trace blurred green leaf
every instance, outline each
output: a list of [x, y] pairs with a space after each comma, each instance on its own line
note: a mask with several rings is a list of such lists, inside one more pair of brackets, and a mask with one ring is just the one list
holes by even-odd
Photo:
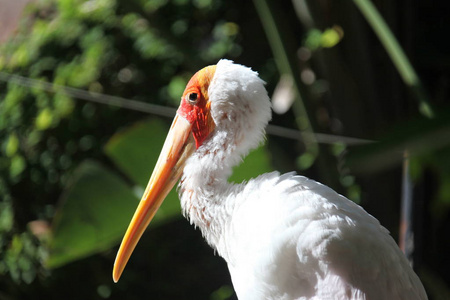
[[169, 128], [168, 124], [165, 124], [161, 121], [153, 119], [147, 121], [139, 122], [120, 132], [115, 134], [108, 142], [105, 147], [104, 151], [127, 176], [142, 187], [146, 186], [151, 174], [152, 170], [155, 165]]
[[[142, 195], [158, 158], [170, 126], [156, 119], [146, 121], [140, 122], [123, 131], [116, 134], [112, 137], [105, 147], [105, 152], [123, 172], [139, 186], [136, 192], [139, 197]], [[169, 194], [163, 203], [152, 221], [152, 225], [156, 223], [170, 220], [171, 218], [181, 216], [179, 200], [175, 187]]]
[[0, 232], [6, 231], [4, 232], [6, 232], [11, 230], [13, 226], [14, 217], [11, 203], [8, 201], [3, 201], [5, 202], [0, 202]]
[[186, 79], [180, 76], [174, 76], [168, 86], [168, 92], [174, 103], [179, 103], [181, 95], [182, 95], [187, 83]]
[[19, 140], [16, 134], [14, 133], [12, 133], [9, 137], [7, 142], [5, 150], [6, 156], [11, 157], [16, 153], [19, 147]]
[[211, 300], [223, 300], [230, 299], [232, 295], [233, 297], [234, 291], [232, 287], [228, 285], [223, 285], [225, 286], [222, 286], [211, 294], [210, 299]]
[[11, 178], [14, 178], [19, 175], [23, 172], [26, 166], [26, 163], [24, 159], [21, 155], [15, 154], [11, 159], [10, 170], [10, 174]]
[[212, 5], [213, 1], [211, 0], [194, 0], [193, 3], [195, 6], [201, 9], [205, 9], [210, 6]]
[[26, 65], [29, 61], [30, 59], [29, 54], [29, 50], [27, 46], [25, 44], [21, 46], [16, 50], [11, 58], [10, 63], [12, 65], [15, 67], [22, 67]]
[[152, 1], [142, 1], [144, 4], [145, 9], [147, 13], [153, 13], [157, 11], [160, 8], [166, 5], [167, 5], [168, 0], [154, 0]]
[[297, 158], [297, 165], [301, 170], [305, 170], [311, 167], [313, 164], [315, 160], [315, 155], [311, 153], [307, 152], [302, 154]]
[[270, 154], [267, 148], [266, 143], [260, 147], [254, 150], [244, 159], [243, 163], [233, 169], [233, 173], [228, 181], [235, 182], [240, 182], [254, 178], [264, 173], [268, 172], [273, 171], [270, 160]]
[[45, 130], [49, 128], [52, 124], [53, 119], [53, 115], [50, 109], [48, 108], [46, 108], [41, 111], [40, 112], [37, 117], [35, 123], [36, 128], [39, 130]]
[[326, 29], [322, 34], [321, 39], [321, 46], [325, 48], [329, 48], [333, 47], [339, 43], [343, 36], [343, 30], [342, 28], [338, 26], [334, 26], [334, 27]]
[[27, 93], [21, 86], [10, 82], [9, 84], [8, 82], [8, 92], [1, 102], [0, 103], [0, 109], [1, 107], [0, 113], [5, 116], [11, 113], [12, 111], [25, 97]]
[[75, 172], [75, 177], [72, 185], [63, 196], [61, 205], [56, 213], [52, 228], [53, 234], [49, 249], [49, 256], [45, 265], [50, 268], [58, 267], [91, 254], [108, 249], [120, 240], [124, 233], [138, 202], [131, 189], [116, 175], [98, 163], [91, 161], [84, 161]]
[[59, 93], [55, 93], [54, 100], [55, 111], [60, 117], [64, 117], [69, 116], [72, 112], [74, 108], [75, 104], [73, 100], [68, 95], [63, 92], [57, 92]]
[[308, 33], [305, 42], [305, 44], [309, 49], [314, 50], [312, 51], [319, 49], [322, 44], [322, 32], [318, 29], [311, 29]]

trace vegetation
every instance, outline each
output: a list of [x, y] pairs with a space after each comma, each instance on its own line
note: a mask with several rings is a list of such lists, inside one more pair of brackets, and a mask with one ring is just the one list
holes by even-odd
[[[209, 0], [130, 0], [40, 0], [27, 8], [19, 32], [0, 49], [0, 299], [140, 299], [146, 297], [161, 299], [224, 299], [235, 298], [226, 266], [203, 241], [200, 234], [181, 218], [176, 192], [172, 192], [133, 257], [120, 282], [113, 285], [111, 277], [112, 265], [119, 242], [149, 177], [168, 128], [173, 110], [160, 107], [176, 107], [186, 82], [195, 71], [224, 57], [249, 66], [258, 71], [266, 82], [270, 95], [276, 87], [292, 97], [274, 97], [276, 101], [294, 100], [291, 108], [285, 114], [274, 114], [272, 124], [300, 130], [302, 139], [295, 139], [269, 134], [267, 143], [248, 157], [231, 180], [239, 181], [273, 169], [285, 172], [295, 170], [330, 186], [361, 204], [397, 237], [402, 176], [413, 186], [415, 266], [432, 299], [444, 299], [449, 295], [450, 267], [441, 260], [450, 251], [446, 231], [450, 223], [450, 113], [447, 100], [449, 89], [445, 66], [449, 53], [440, 42], [447, 21], [440, 7], [425, 8], [426, 3], [405, 9], [386, 0], [376, 2], [379, 12], [368, 0], [340, 1], [318, 1], [295, 0], [281, 3], [263, 0], [250, 2]], [[353, 142], [335, 136], [349, 136], [378, 142], [355, 146]], [[404, 152], [409, 153], [409, 172], [401, 174]], [[319, 132], [329, 134], [335, 141], [327, 144]]]

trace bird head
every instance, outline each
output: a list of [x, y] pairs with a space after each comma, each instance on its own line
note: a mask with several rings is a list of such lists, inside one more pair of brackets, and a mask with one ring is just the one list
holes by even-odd
[[267, 124], [271, 116], [270, 103], [263, 81], [259, 78], [257, 73], [248, 68], [228, 60], [220, 60], [218, 64], [206, 67], [197, 72], [189, 81], [181, 98], [181, 102], [146, 189], [127, 230], [123, 239], [116, 258], [113, 271], [113, 281], [118, 281], [137, 243], [167, 195], [181, 176], [187, 161], [194, 153], [204, 151], [208, 152], [218, 144], [226, 144], [240, 155], [244, 155], [252, 148], [258, 145], [264, 134], [264, 128]]

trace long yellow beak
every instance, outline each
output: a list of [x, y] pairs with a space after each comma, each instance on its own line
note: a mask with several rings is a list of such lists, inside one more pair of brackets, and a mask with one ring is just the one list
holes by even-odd
[[118, 281], [130, 257], [140, 238], [159, 208], [163, 201], [180, 177], [187, 159], [195, 151], [195, 143], [192, 137], [191, 132], [192, 125], [184, 118], [176, 115], [172, 124], [157, 162], [146, 189], [134, 215], [123, 239], [114, 264], [113, 273], [113, 278], [114, 282]]

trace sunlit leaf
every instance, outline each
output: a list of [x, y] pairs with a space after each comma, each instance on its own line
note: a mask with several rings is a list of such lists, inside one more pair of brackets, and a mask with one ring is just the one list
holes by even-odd
[[222, 286], [218, 289], [212, 293], [210, 299], [213, 300], [220, 300], [231, 299], [229, 298], [233, 295], [234, 291], [232, 287], [228, 285], [223, 285], [225, 286]]
[[[169, 124], [153, 118], [152, 120], [140, 122], [129, 128], [113, 136], [107, 144], [105, 148], [105, 152], [122, 171], [139, 186], [137, 194], [142, 195], [158, 158], [163, 144], [169, 128]], [[166, 221], [172, 218], [181, 216], [178, 196], [174, 187], [161, 206], [152, 222], [153, 227], [158, 221]]]
[[333, 47], [339, 43], [343, 36], [343, 30], [341, 27], [337, 26], [332, 26], [334, 27], [325, 30], [322, 34], [321, 41], [322, 47], [329, 48]]
[[178, 76], [174, 76], [174, 77], [169, 84], [168, 88], [168, 92], [171, 98], [178, 103], [181, 95], [182, 95], [184, 90], [187, 83], [187, 82], [184, 77]]
[[47, 108], [46, 108], [40, 112], [37, 117], [35, 123], [36, 128], [39, 130], [45, 130], [49, 128], [52, 125], [53, 117], [51, 110]]
[[243, 163], [233, 169], [233, 173], [229, 181], [238, 183], [244, 180], [248, 180], [256, 177], [264, 173], [268, 172], [273, 171], [270, 161], [270, 155], [268, 150], [266, 144], [252, 151], [244, 160]]
[[150, 177], [153, 168], [164, 143], [165, 137], [169, 129], [169, 126], [158, 120], [153, 119], [148, 121], [139, 122], [132, 126], [114, 135], [106, 145], [104, 151], [126, 175], [140, 186], [145, 187]]
[[313, 29], [308, 32], [305, 42], [305, 44], [309, 49], [314, 50], [318, 49], [321, 45], [322, 41], [322, 33], [320, 30], [316, 29]]
[[68, 96], [64, 93], [60, 92], [55, 94], [54, 99], [55, 112], [61, 117], [65, 117], [70, 115], [72, 112], [75, 106], [74, 101]]
[[22, 173], [26, 167], [26, 163], [24, 159], [21, 155], [15, 154], [11, 159], [10, 170], [10, 174], [11, 178], [14, 178]]
[[16, 153], [19, 147], [19, 140], [16, 134], [14, 133], [10, 135], [6, 144], [5, 150], [6, 156], [11, 157]]
[[306, 152], [302, 154], [297, 158], [297, 165], [301, 170], [305, 170], [311, 167], [313, 164], [316, 158], [316, 157], [313, 153], [307, 152]]
[[0, 231], [7, 232], [11, 230], [13, 226], [14, 219], [13, 210], [11, 203], [7, 201], [3, 201], [5, 202], [0, 202]]
[[52, 269], [97, 252], [105, 250], [120, 241], [132, 216], [138, 202], [131, 189], [124, 183], [122, 179], [101, 165], [92, 161], [86, 161], [79, 166], [75, 173], [75, 177], [71, 186], [65, 193], [52, 225], [52, 239], [50, 243], [49, 255], [46, 265]]
[[10, 65], [12, 65], [16, 67], [20, 67], [24, 66], [28, 63], [30, 59], [30, 54], [29, 56], [30, 49], [27, 48], [27, 45], [23, 45], [19, 47], [18, 48], [14, 53], [10, 61]]

